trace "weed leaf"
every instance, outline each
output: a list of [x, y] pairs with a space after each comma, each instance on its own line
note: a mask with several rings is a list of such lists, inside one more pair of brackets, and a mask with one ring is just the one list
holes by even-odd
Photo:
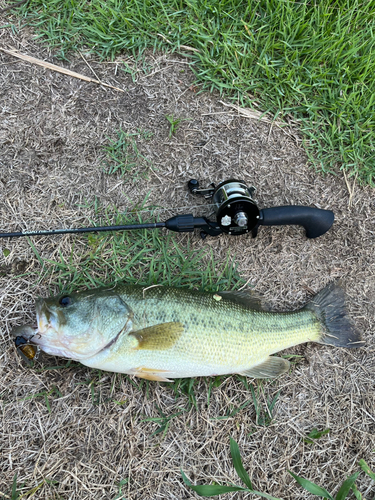
[[247, 489], [242, 487], [237, 486], [205, 485], [201, 485], [193, 486], [193, 485], [189, 487], [194, 490], [197, 494], [203, 497], [210, 497], [219, 495], [224, 493], [240, 491], [247, 491]]
[[354, 495], [357, 500], [364, 500], [363, 496], [362, 495], [354, 483], [352, 486], [352, 490]]
[[250, 490], [253, 490], [252, 484], [250, 478], [248, 474], [244, 468], [242, 462], [238, 445], [234, 439], [230, 437], [230, 450], [234, 467], [237, 473], [240, 478]]
[[324, 435], [328, 434], [330, 431], [330, 429], [326, 429], [321, 431], [319, 431], [315, 428], [308, 434], [308, 438], [309, 437], [313, 439], [318, 439]]
[[359, 464], [362, 469], [369, 477], [375, 481], [375, 473], [371, 471], [371, 470], [368, 465], [365, 461], [366, 460], [361, 459], [359, 462]]
[[200, 485], [194, 486], [189, 480], [181, 469], [180, 470], [184, 483], [192, 489], [199, 495], [205, 497], [209, 497], [219, 495], [224, 493], [240, 491], [248, 491], [247, 489], [239, 486], [232, 486], [210, 485]]
[[344, 500], [347, 496], [349, 492], [360, 473], [360, 471], [354, 474], [344, 481], [336, 496], [336, 500]]
[[118, 484], [119, 491], [117, 495], [113, 498], [113, 500], [117, 500], [121, 498], [125, 500], [122, 491], [122, 487], [128, 483], [128, 479], [122, 479]]
[[15, 473], [12, 486], [11, 497], [12, 500], [17, 500], [19, 496], [17, 492], [17, 473]]
[[301, 486], [308, 491], [313, 494], [321, 497], [326, 498], [329, 500], [334, 500], [333, 498], [328, 491], [321, 487], [311, 482], [304, 478], [298, 476], [288, 470], [288, 471]]
[[330, 429], [326, 429], [321, 431], [318, 431], [315, 427], [307, 436], [307, 437], [303, 439], [304, 441], [305, 442], [309, 444], [313, 444], [314, 440], [318, 439], [327, 434], [330, 432]]
[[252, 490], [252, 492], [253, 494], [269, 500], [282, 500], [282, 499], [275, 497], [272, 496], [265, 493], [260, 492], [255, 490]]

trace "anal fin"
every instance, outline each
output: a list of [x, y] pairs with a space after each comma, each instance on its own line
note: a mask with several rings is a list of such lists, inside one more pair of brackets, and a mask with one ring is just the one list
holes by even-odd
[[155, 369], [149, 368], [143, 366], [135, 369], [134, 370], [134, 376], [148, 380], [154, 381], [165, 382], [172, 382], [173, 380], [168, 379], [164, 374], [171, 373], [166, 370]]
[[265, 361], [260, 364], [250, 368], [240, 373], [243, 375], [258, 379], [274, 378], [288, 371], [290, 366], [289, 360], [274, 356], [269, 356]]

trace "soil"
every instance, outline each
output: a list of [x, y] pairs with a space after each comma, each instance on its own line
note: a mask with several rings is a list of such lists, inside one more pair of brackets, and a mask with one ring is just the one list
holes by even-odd
[[[0, 239], [1, 332], [0, 379], [2, 430], [0, 437], [0, 493], [9, 493], [15, 473], [26, 492], [40, 484], [34, 499], [115, 499], [120, 481], [127, 479], [120, 499], [188, 499], [197, 497], [182, 481], [180, 467], [194, 483], [241, 483], [234, 470], [229, 454], [229, 435], [238, 442], [244, 462], [256, 489], [284, 499], [310, 498], [287, 473], [288, 468], [336, 493], [340, 482], [357, 470], [361, 457], [375, 470], [375, 319], [373, 299], [375, 292], [375, 190], [345, 178], [340, 171], [326, 176], [311, 169], [295, 123], [281, 128], [264, 120], [247, 119], [216, 93], [199, 92], [188, 56], [179, 54], [149, 54], [139, 62], [126, 55], [106, 63], [87, 52], [70, 56], [69, 61], [60, 61], [25, 28], [15, 33], [8, 27], [0, 31], [0, 46], [53, 63], [125, 90], [121, 91], [67, 76], [20, 60], [0, 50], [0, 230], [41, 229], [87, 225], [94, 216], [93, 203], [126, 211], [144, 200], [162, 207], [161, 220], [177, 213], [211, 214], [212, 209], [203, 198], [194, 197], [187, 189], [187, 180], [197, 177], [203, 186], [236, 177], [257, 188], [256, 198], [260, 208], [294, 204], [334, 210], [335, 225], [321, 238], [308, 239], [300, 226], [261, 227], [257, 238], [223, 236], [201, 240], [198, 234], [178, 235], [175, 240], [184, 246], [188, 238], [197, 249], [209, 245], [217, 263], [232, 255], [246, 283], [262, 293], [274, 309], [297, 309], [331, 280], [342, 279], [347, 291], [349, 312], [367, 344], [362, 349], [347, 350], [307, 343], [287, 351], [298, 356], [290, 373], [274, 381], [253, 385], [261, 388], [260, 405], [279, 394], [269, 426], [256, 417], [250, 390], [237, 378], [229, 377], [218, 387], [210, 388], [208, 380], [196, 380], [197, 406], [188, 406], [186, 397], [177, 398], [166, 384], [137, 385], [125, 377], [103, 372], [100, 377], [84, 367], [44, 371], [25, 368], [16, 353], [9, 333], [15, 325], [33, 322], [35, 297], [57, 292], [55, 285], [37, 279], [42, 269], [41, 260], [68, 252], [80, 237], [70, 236]], [[119, 129], [136, 135], [141, 161], [125, 177], [105, 174], [106, 147]], [[375, 484], [363, 473], [356, 483], [365, 498], [374, 497]], [[170, 418], [166, 433], [152, 435], [159, 426], [157, 406]], [[331, 430], [311, 445], [303, 439], [314, 428]], [[167, 115], [181, 120], [171, 138]], [[100, 384], [104, 402], [95, 404], [95, 388]], [[222, 498], [251, 498], [249, 493], [231, 493]]]

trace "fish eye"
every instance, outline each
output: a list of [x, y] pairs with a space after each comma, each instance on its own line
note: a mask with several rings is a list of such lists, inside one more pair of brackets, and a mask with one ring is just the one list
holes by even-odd
[[60, 298], [59, 303], [62, 307], [66, 307], [70, 305], [72, 302], [72, 301], [71, 297], [67, 296], [64, 296]]

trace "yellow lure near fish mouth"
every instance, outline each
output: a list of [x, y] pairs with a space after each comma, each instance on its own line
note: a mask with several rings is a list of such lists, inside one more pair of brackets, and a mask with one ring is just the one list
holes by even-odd
[[291, 312], [271, 312], [263, 308], [260, 299], [249, 291], [212, 293], [162, 286], [145, 287], [120, 283], [112, 286], [39, 300], [37, 304], [37, 312], [39, 331], [35, 341], [47, 353], [74, 359], [88, 366], [114, 372], [125, 373], [149, 380], [170, 381], [175, 378], [220, 375], [235, 373], [255, 378], [269, 378], [276, 377], [289, 370], [289, 361], [272, 355], [284, 349], [306, 342], [313, 342], [351, 348], [363, 345], [346, 312], [344, 293], [339, 283], [331, 283], [302, 308]]

